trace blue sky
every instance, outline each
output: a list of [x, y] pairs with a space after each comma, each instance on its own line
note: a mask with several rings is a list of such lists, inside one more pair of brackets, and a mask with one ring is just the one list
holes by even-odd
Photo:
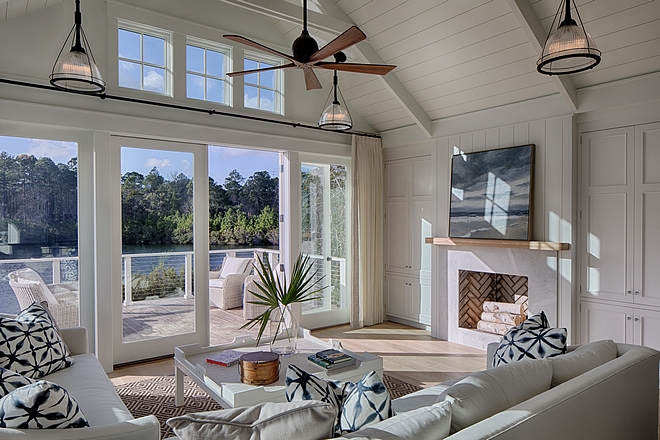
[[[218, 183], [224, 183], [225, 178], [233, 169], [237, 169], [246, 180], [256, 171], [267, 171], [273, 176], [277, 176], [278, 162], [278, 153], [225, 147], [211, 146], [209, 150], [209, 174]], [[122, 174], [132, 170], [145, 175], [155, 166], [164, 177], [168, 178], [172, 175], [182, 173], [190, 177], [192, 172], [192, 154], [179, 152], [130, 148], [123, 148], [122, 153]], [[0, 136], [0, 151], [4, 151], [13, 156], [21, 154], [29, 154], [38, 157], [48, 156], [56, 163], [66, 163], [73, 157], [77, 155], [77, 143], [68, 142]]]

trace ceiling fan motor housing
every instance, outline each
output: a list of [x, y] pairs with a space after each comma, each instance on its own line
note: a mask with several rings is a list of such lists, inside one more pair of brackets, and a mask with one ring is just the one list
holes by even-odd
[[303, 63], [307, 63], [312, 55], [319, 50], [318, 43], [309, 34], [307, 30], [303, 30], [300, 36], [293, 41], [292, 48], [292, 55], [295, 60]]

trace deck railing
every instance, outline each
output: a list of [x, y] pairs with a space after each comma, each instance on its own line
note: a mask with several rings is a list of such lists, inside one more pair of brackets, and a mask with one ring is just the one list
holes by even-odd
[[[123, 303], [128, 306], [134, 302], [133, 291], [133, 282], [126, 283], [125, 279], [134, 280], [136, 260], [144, 259], [149, 260], [142, 263], [143, 271], [136, 271], [141, 274], [153, 271], [157, 265], [165, 259], [173, 260], [180, 260], [175, 264], [170, 264], [171, 267], [183, 268], [183, 297], [189, 299], [193, 297], [193, 251], [188, 251], [176, 252], [122, 254], [124, 299]], [[47, 284], [59, 284], [63, 282], [78, 282], [78, 256], [70, 257], [52, 257], [24, 259], [10, 259], [0, 260], [0, 271], [6, 279], [6, 273], [26, 267], [30, 267], [37, 271]], [[209, 251], [211, 269], [218, 269], [225, 256], [235, 256], [257, 258], [269, 258], [272, 266], [279, 261], [279, 250], [260, 248], [244, 248], [246, 249], [214, 250]], [[9, 297], [14, 296], [8, 283], [2, 283], [0, 287], [0, 297], [5, 296]], [[138, 260], [137, 267], [141, 266]]]

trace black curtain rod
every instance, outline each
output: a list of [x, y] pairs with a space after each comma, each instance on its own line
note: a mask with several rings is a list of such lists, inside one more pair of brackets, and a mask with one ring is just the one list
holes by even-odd
[[[90, 94], [64, 90], [52, 86], [25, 82], [0, 78], [0, 83], [4, 83], [14, 85], [33, 88], [88, 96], [97, 97], [101, 99], [106, 99], [156, 106], [175, 109], [222, 116], [283, 125], [290, 126], [294, 128], [303, 128], [323, 131], [327, 133], [332, 131], [326, 130], [316, 126], [299, 123], [283, 121], [246, 115], [237, 114], [196, 107], [165, 103], [141, 99], [118, 96], [104, 93], [98, 94]], [[369, 137], [380, 138], [380, 136], [372, 133], [368, 133], [351, 131], [334, 131], [333, 133], [356, 135]]]

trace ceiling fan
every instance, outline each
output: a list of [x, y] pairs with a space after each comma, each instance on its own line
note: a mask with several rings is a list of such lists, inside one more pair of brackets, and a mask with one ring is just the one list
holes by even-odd
[[[299, 68], [303, 70], [307, 90], [323, 88], [312, 68], [319, 68], [369, 74], [385, 75], [396, 67], [395, 65], [368, 64], [354, 63], [344, 63], [346, 57], [341, 51], [366, 39], [366, 35], [356, 26], [352, 26], [320, 49], [317, 42], [309, 34], [307, 27], [307, 0], [303, 0], [303, 29], [301, 35], [295, 39], [292, 45], [292, 55], [288, 55], [241, 36], [237, 35], [224, 35], [224, 38], [276, 55], [290, 61], [290, 63], [278, 66], [251, 70], [233, 72], [226, 74], [230, 77], [278, 69]], [[335, 62], [327, 62], [323, 60], [336, 54]]]

